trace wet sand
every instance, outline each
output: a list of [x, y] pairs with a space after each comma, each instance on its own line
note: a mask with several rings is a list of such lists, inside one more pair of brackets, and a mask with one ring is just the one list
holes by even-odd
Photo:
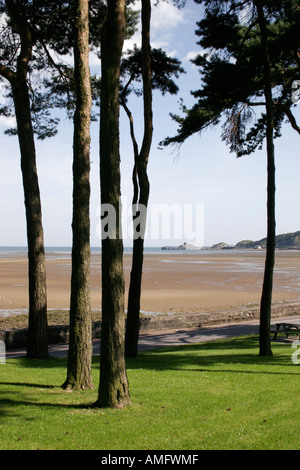
[[[163, 252], [156, 254], [145, 254], [144, 259], [143, 282], [141, 309], [146, 312], [179, 313], [196, 313], [228, 309], [241, 306], [259, 304], [263, 279], [265, 251], [246, 251], [236, 252], [224, 250], [219, 252]], [[0, 255], [0, 310], [28, 309], [27, 253], [17, 253], [13, 255]], [[277, 251], [276, 258], [273, 299], [274, 302], [300, 300], [300, 251]], [[48, 300], [48, 308], [69, 308], [71, 263], [70, 256], [66, 255], [63, 259], [53, 253], [47, 253], [46, 260]], [[91, 297], [93, 309], [101, 309], [101, 255], [91, 254]], [[124, 268], [126, 291], [127, 297], [131, 264], [131, 254], [124, 254]]]

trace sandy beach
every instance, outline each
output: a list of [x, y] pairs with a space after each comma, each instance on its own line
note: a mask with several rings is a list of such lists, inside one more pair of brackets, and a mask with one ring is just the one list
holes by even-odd
[[[218, 252], [209, 251], [189, 252], [171, 252], [166, 251], [144, 254], [143, 289], [141, 303], [141, 309], [145, 312], [170, 313], [197, 313], [220, 310], [225, 310], [236, 307], [259, 304], [264, 270], [265, 251], [241, 251], [223, 250]], [[0, 310], [28, 309], [27, 253], [8, 254], [0, 254]], [[276, 258], [273, 299], [274, 302], [300, 300], [300, 251], [277, 251]], [[69, 253], [62, 256], [58, 253], [46, 253], [48, 308], [69, 308], [71, 261]], [[93, 309], [101, 309], [101, 254], [91, 254], [91, 297]], [[124, 270], [127, 296], [131, 266], [131, 255], [127, 253], [124, 257]]]

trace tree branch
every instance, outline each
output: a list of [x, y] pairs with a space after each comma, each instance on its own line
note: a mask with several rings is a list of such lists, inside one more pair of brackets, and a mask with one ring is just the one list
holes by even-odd
[[38, 40], [42, 46], [51, 65], [58, 71], [60, 75], [67, 84], [71, 78], [63, 71], [61, 66], [55, 62], [50, 53], [44, 42], [41, 38], [38, 38]]
[[11, 83], [15, 80], [16, 76], [15, 72], [14, 72], [9, 68], [2, 64], [0, 64], [0, 75], [4, 77], [6, 79]]
[[246, 104], [251, 107], [258, 106], [266, 106], [266, 102], [247, 102]]
[[133, 120], [133, 116], [126, 103], [125, 98], [123, 94], [121, 94], [120, 97], [120, 102], [124, 109], [128, 117], [129, 121], [130, 129], [130, 133], [133, 146], [134, 154], [134, 166], [132, 174], [133, 188], [133, 195], [132, 204], [137, 204], [138, 200], [139, 190], [138, 191], [137, 170], [137, 161], [139, 156], [138, 145], [135, 136]]
[[[276, 102], [273, 102], [274, 105], [284, 113], [287, 117], [293, 129], [300, 134], [300, 127], [297, 123], [296, 119], [288, 105]], [[255, 102], [253, 103], [251, 102], [246, 103], [250, 106], [264, 106], [267, 104], [264, 102]]]
[[26, 77], [28, 68], [28, 64], [31, 58], [32, 48], [33, 42], [30, 28], [26, 20], [23, 19], [22, 13], [20, 9], [17, 5], [13, 0], [5, 0], [7, 10], [10, 18], [20, 37], [21, 41], [21, 49], [20, 54], [18, 58], [18, 72], [22, 73], [24, 79]]
[[275, 104], [278, 108], [284, 112], [288, 119], [293, 129], [300, 134], [300, 127], [297, 123], [296, 119], [288, 105], [281, 104], [279, 103], [275, 103]]

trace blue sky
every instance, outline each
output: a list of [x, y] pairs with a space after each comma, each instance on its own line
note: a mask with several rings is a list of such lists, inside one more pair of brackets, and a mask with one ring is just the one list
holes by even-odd
[[[232, 154], [221, 139], [221, 126], [208, 130], [200, 136], [195, 135], [187, 140], [180, 149], [170, 148], [159, 150], [157, 145], [163, 138], [176, 132], [176, 125], [169, 116], [170, 112], [179, 113], [178, 99], [183, 98], [187, 105], [192, 105], [194, 101], [189, 91], [199, 88], [200, 78], [197, 68], [188, 60], [201, 50], [196, 43], [196, 21], [200, 19], [201, 9], [192, 0], [188, 0], [185, 8], [180, 10], [166, 2], [160, 2], [159, 6], [153, 7], [151, 38], [153, 47], [163, 47], [168, 54], [178, 57], [186, 71], [178, 82], [180, 90], [177, 96], [165, 96], [155, 93], [153, 98], [154, 126], [153, 142], [149, 162], [149, 177], [151, 186], [150, 204], [202, 204], [204, 209], [204, 245], [210, 245], [222, 241], [233, 244], [243, 239], [257, 240], [266, 236], [266, 149], [238, 159]], [[71, 246], [72, 238], [71, 226], [72, 208], [72, 123], [62, 116], [59, 132], [55, 138], [36, 143], [38, 169], [42, 202], [45, 246]], [[3, 135], [6, 123], [3, 118], [0, 122], [0, 218], [1, 222], [0, 245], [9, 246], [26, 246], [26, 226], [19, 149], [17, 139]], [[277, 233], [285, 233], [300, 230], [300, 187], [299, 182], [300, 166], [299, 149], [300, 137], [289, 125], [284, 125], [282, 137], [276, 141], [276, 203]], [[97, 213], [100, 200], [99, 177], [99, 122], [91, 124], [91, 246], [101, 245], [96, 231], [99, 220]], [[131, 173], [133, 160], [126, 114], [121, 110], [121, 148], [122, 196], [130, 202], [132, 193]], [[134, 114], [137, 138], [140, 143], [142, 119], [142, 99], [132, 98], [129, 103]], [[165, 240], [147, 240], [147, 246], [158, 246], [168, 244]], [[91, 56], [91, 70], [100, 73], [100, 64]], [[140, 41], [138, 32], [134, 38], [126, 42], [125, 49]], [[300, 105], [296, 109], [296, 117], [300, 120]]]

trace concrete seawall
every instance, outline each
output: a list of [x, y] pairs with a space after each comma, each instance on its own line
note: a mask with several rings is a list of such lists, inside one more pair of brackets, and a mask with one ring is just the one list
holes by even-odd
[[[259, 307], [233, 309], [226, 311], [221, 311], [193, 314], [187, 314], [179, 315], [175, 314], [169, 315], [160, 315], [148, 317], [141, 317], [140, 322], [140, 333], [195, 328], [199, 328], [211, 325], [234, 323], [248, 320], [259, 319]], [[27, 329], [14, 329], [10, 330], [0, 330], [0, 340], [4, 341], [7, 350], [26, 347], [27, 341]], [[295, 316], [300, 315], [300, 303], [286, 303], [274, 304], [272, 308], [272, 320], [282, 317]], [[69, 325], [52, 325], [48, 327], [48, 344], [68, 343], [69, 335]], [[92, 323], [92, 331], [93, 339], [100, 339], [101, 327], [101, 321]]]

